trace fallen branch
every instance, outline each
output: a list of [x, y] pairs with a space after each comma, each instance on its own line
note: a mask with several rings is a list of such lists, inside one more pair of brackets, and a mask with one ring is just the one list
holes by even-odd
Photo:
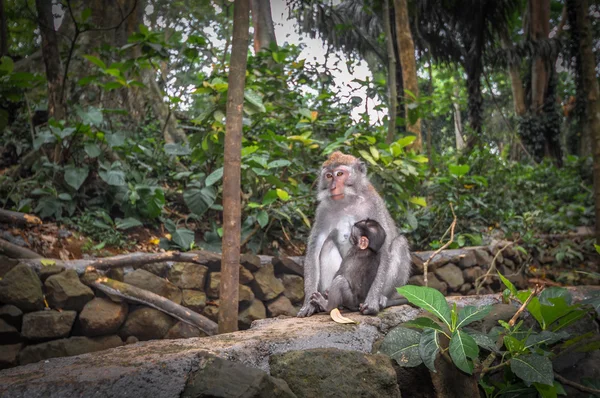
[[528, 282], [532, 284], [537, 284], [551, 286], [558, 287], [562, 287], [563, 285], [559, 283], [547, 279], [537, 278], [530, 278], [529, 277]]
[[83, 281], [91, 287], [95, 288], [110, 296], [115, 296], [130, 301], [148, 306], [156, 309], [184, 322], [200, 329], [208, 335], [216, 335], [218, 327], [216, 323], [209, 319], [164, 297], [129, 284], [104, 277], [100, 277], [92, 281], [87, 281], [83, 277]]
[[[92, 260], [70, 260], [64, 261], [56, 259], [52, 259], [56, 265], [62, 266], [67, 269], [73, 269], [80, 275], [84, 274], [88, 267], [92, 267], [98, 270], [105, 270], [130, 266], [137, 267], [147, 264], [170, 261], [175, 262], [184, 262], [205, 265], [211, 262], [215, 262], [220, 261], [220, 255], [213, 253], [204, 251], [183, 253], [179, 252], [170, 251], [161, 253], [147, 253], [139, 252]], [[42, 264], [41, 259], [37, 259], [32, 258], [23, 262], [34, 269], [39, 270], [46, 264]]]
[[[450, 202], [450, 207], [454, 218], [449, 228], [451, 235], [450, 240], [446, 242], [443, 246], [437, 249], [428, 259], [423, 265], [424, 271], [424, 286], [428, 286], [428, 268], [429, 264], [433, 259], [437, 255], [442, 251], [448, 247], [453, 241], [454, 237], [454, 230], [457, 222], [457, 218], [452, 205]], [[447, 230], [444, 235], [449, 231]]]
[[543, 289], [544, 288], [537, 285], [536, 285], [533, 292], [530, 294], [526, 300], [517, 311], [514, 315], [509, 322], [509, 324], [512, 328], [514, 326], [520, 315], [526, 308], [533, 298], [537, 296]]
[[12, 258], [19, 259], [41, 259], [42, 257], [41, 255], [29, 249], [15, 245], [3, 239], [0, 239], [0, 253]]
[[16, 212], [8, 210], [0, 209], [0, 223], [12, 224], [27, 225], [41, 225], [42, 221], [36, 216], [25, 213]]
[[586, 392], [593, 394], [600, 394], [600, 390], [585, 386], [570, 380], [566, 378], [555, 372], [554, 373], [554, 377], [562, 383], [568, 385], [581, 391]]

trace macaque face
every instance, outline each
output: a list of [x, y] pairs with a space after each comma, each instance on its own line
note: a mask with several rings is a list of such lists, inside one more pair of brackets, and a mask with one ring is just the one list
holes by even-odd
[[342, 166], [338, 166], [332, 170], [327, 171], [324, 176], [327, 182], [329, 190], [329, 197], [334, 200], [339, 200], [344, 199], [345, 193], [344, 194], [345, 186], [346, 182], [350, 174], [350, 168]]

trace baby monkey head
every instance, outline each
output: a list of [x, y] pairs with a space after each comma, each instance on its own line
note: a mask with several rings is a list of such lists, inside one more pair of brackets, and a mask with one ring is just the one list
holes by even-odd
[[352, 228], [351, 239], [352, 244], [362, 250], [368, 249], [374, 252], [378, 252], [381, 248], [386, 238], [386, 232], [377, 221], [370, 219], [365, 219], [354, 224]]

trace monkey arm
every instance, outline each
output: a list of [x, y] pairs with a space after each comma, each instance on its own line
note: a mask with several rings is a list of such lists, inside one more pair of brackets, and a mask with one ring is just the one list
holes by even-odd
[[[304, 261], [304, 292], [305, 294], [304, 303], [297, 315], [299, 317], [305, 317], [310, 316], [318, 310], [311, 302], [311, 297], [313, 293], [317, 292], [320, 278], [320, 274], [319, 257], [321, 249], [326, 238], [327, 237], [323, 234], [318, 235], [317, 231], [319, 231], [321, 226], [316, 221], [309, 238], [306, 255]], [[317, 220], [319, 219], [317, 214]]]

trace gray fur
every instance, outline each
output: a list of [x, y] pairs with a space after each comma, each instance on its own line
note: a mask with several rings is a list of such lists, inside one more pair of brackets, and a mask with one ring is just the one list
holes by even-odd
[[[368, 181], [365, 164], [358, 160], [354, 164], [347, 166], [332, 165], [321, 170], [317, 196], [319, 203], [317, 207], [315, 221], [309, 239], [304, 264], [304, 283], [305, 297], [303, 306], [297, 315], [301, 317], [310, 316], [320, 309], [311, 303], [311, 297], [316, 291], [325, 294], [329, 286], [320, 283], [322, 267], [333, 267], [337, 271], [341, 262], [336, 263], [330, 259], [344, 257], [350, 246], [348, 241], [352, 224], [358, 221], [369, 218], [379, 222], [387, 234], [381, 253], [381, 261], [377, 274], [365, 301], [363, 314], [375, 314], [386, 307], [388, 298], [395, 292], [395, 288], [405, 285], [409, 277], [411, 266], [410, 252], [406, 237], [400, 236], [383, 200]], [[344, 199], [334, 200], [329, 197], [328, 183], [325, 177], [325, 173], [337, 167], [347, 169], [349, 173], [345, 186]], [[324, 242], [329, 238], [336, 244], [326, 246], [326, 250], [338, 250], [340, 257], [323, 252]], [[331, 264], [321, 264], [320, 258], [331, 260]]]

